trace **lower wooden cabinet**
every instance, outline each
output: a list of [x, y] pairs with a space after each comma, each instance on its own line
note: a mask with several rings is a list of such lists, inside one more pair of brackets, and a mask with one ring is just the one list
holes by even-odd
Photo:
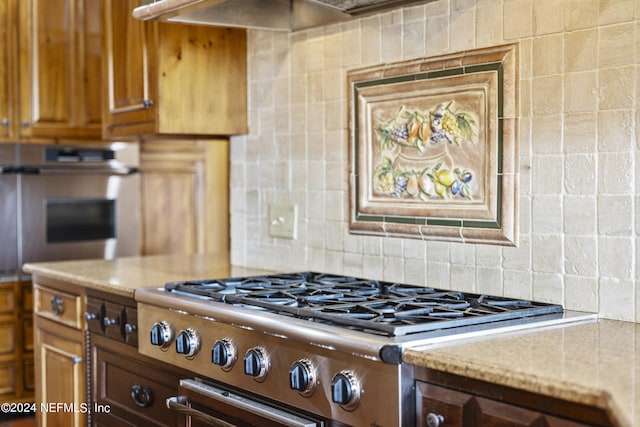
[[[38, 344], [35, 351], [37, 385], [36, 386], [36, 401], [37, 407], [36, 416], [40, 426], [82, 426], [86, 424], [86, 415], [89, 409], [86, 402], [85, 383], [86, 377], [85, 373], [86, 365], [84, 357], [83, 333], [36, 316], [35, 323], [35, 339]], [[43, 404], [47, 409], [43, 410]]]
[[93, 407], [92, 420], [94, 426], [178, 426], [177, 413], [169, 410], [165, 403], [168, 398], [176, 395], [180, 378], [184, 377], [157, 362], [138, 354], [137, 349], [104, 337], [91, 335], [92, 359]]
[[0, 401], [5, 402], [32, 402], [34, 398], [33, 327], [33, 319], [32, 312], [33, 302], [31, 282], [0, 282]]
[[549, 427], [608, 426], [613, 425], [604, 411], [594, 408], [550, 398], [466, 378], [441, 373], [418, 368], [416, 376], [420, 380], [416, 382], [416, 426], [425, 427], [480, 427], [487, 426], [494, 427], [507, 426], [511, 427], [524, 426]]
[[84, 340], [84, 289], [56, 280], [34, 277], [34, 342], [36, 417], [39, 426], [86, 426], [87, 415], [90, 410], [87, 400], [86, 385], [86, 365]]

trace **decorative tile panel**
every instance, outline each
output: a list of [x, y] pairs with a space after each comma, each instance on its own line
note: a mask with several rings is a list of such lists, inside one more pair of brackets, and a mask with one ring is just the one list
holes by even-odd
[[517, 207], [518, 161], [516, 140], [518, 124], [518, 45], [512, 44], [417, 60], [386, 64], [348, 72], [350, 143], [350, 233], [359, 234], [516, 246], [517, 242]]

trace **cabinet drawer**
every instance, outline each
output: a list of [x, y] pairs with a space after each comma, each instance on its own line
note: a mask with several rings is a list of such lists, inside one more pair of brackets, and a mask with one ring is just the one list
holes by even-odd
[[15, 349], [15, 339], [16, 327], [15, 323], [11, 322], [9, 323], [0, 323], [0, 355], [10, 354], [14, 353]]
[[39, 316], [64, 324], [77, 329], [82, 329], [83, 325], [82, 299], [79, 295], [75, 295], [58, 290], [40, 286], [34, 288], [35, 313]]
[[114, 418], [128, 421], [121, 425], [170, 426], [178, 425], [177, 413], [169, 410], [165, 403], [168, 397], [175, 396], [178, 386], [179, 378], [162, 369], [158, 369], [158, 362], [154, 362], [156, 366], [151, 365], [145, 357], [141, 357], [129, 346], [109, 340], [108, 348], [101, 346], [102, 339], [94, 339], [93, 354], [95, 371], [94, 376], [94, 402], [98, 405], [107, 405], [110, 409], [109, 413], [95, 411], [94, 416], [99, 425], [104, 422], [106, 426], [113, 422]]
[[4, 363], [0, 364], [0, 395], [9, 394], [15, 393], [16, 390], [15, 377], [16, 368], [15, 363], [12, 362], [8, 363]]
[[15, 308], [15, 298], [14, 287], [11, 283], [10, 285], [0, 287], [0, 313], [12, 313]]

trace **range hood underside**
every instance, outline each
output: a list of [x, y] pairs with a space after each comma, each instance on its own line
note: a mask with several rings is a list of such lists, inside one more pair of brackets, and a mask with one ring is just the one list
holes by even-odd
[[133, 16], [138, 19], [232, 27], [293, 31], [345, 21], [357, 16], [407, 5], [413, 3], [425, 3], [425, 1], [409, 0], [158, 0], [134, 9]]

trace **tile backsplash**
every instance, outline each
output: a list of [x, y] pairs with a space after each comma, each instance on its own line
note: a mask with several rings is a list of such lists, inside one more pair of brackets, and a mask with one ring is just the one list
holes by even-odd
[[[249, 134], [231, 138], [231, 259], [234, 264], [279, 270], [316, 270], [560, 303], [569, 309], [599, 312], [602, 317], [640, 322], [640, 222], [638, 218], [640, 178], [640, 0], [441, 0], [296, 33], [249, 31]], [[347, 71], [362, 67], [514, 42], [520, 43], [519, 206], [519, 247], [505, 247], [353, 235], [348, 232], [349, 191]], [[298, 238], [294, 240], [269, 237], [268, 206], [274, 203], [292, 203], [298, 205]]]

